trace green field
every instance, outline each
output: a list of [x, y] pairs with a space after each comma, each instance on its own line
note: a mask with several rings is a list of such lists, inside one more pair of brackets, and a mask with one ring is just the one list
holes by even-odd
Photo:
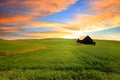
[[77, 45], [76, 40], [70, 39], [45, 39], [37, 40], [31, 39], [33, 40], [0, 40], [0, 80], [120, 80], [120, 41], [110, 41], [100, 40], [96, 40], [94, 41], [98, 44], [94, 45], [88, 45], [78, 44]]

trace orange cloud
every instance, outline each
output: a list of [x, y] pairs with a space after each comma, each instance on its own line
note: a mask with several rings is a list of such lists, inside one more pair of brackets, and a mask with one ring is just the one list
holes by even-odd
[[7, 1], [1, 1], [0, 6], [1, 7], [3, 7], [3, 9], [1, 9], [0, 23], [4, 24], [5, 23], [16, 23], [29, 21], [33, 19], [40, 18], [54, 13], [59, 12], [68, 8], [70, 5], [75, 3], [77, 1], [75, 0], [50, 0], [51, 1], [45, 0], [21, 0], [23, 1], [17, 0], [9, 0]]
[[13, 32], [20, 31], [20, 28], [16, 27], [1, 27], [0, 29], [0, 33]]
[[0, 22], [1, 24], [12, 23], [19, 23], [17, 22], [22, 23], [23, 23], [27, 21], [31, 21], [32, 19], [32, 17], [27, 17], [19, 16], [15, 16], [17, 17], [8, 18], [10, 17], [4, 18], [0, 18]]
[[67, 30], [63, 29], [56, 29], [56, 31], [48, 32], [37, 32], [25, 33], [24, 36], [28, 36], [31, 37], [29, 36], [33, 37], [42, 38], [40, 37], [47, 38], [56, 38], [60, 37], [71, 34], [71, 32]]
[[[114, 22], [118, 22], [119, 26], [120, 25], [120, 21], [119, 17], [120, 19], [120, 8], [119, 10], [120, 6], [120, 0], [97, 0], [99, 1], [96, 0], [90, 3], [91, 7], [90, 10], [91, 8], [91, 12], [92, 11], [98, 15], [98, 19], [99, 18], [102, 20], [100, 21], [107, 20], [105, 21], [113, 20]], [[119, 21], [117, 20], [119, 19]]]
[[77, 14], [79, 15], [75, 15], [77, 16], [70, 22], [66, 24], [69, 24], [69, 26], [65, 26], [64, 28], [70, 30], [99, 30], [109, 28], [120, 26], [120, 16], [118, 15], [117, 15], [114, 17], [104, 19], [103, 20], [104, 16], [99, 16], [95, 15], [97, 16], [89, 15]]
[[90, 7], [91, 13], [93, 13], [93, 15], [91, 14], [79, 14], [75, 15], [74, 19], [71, 21], [67, 23], [71, 26], [64, 27], [67, 29], [74, 30], [99, 30], [107, 28], [115, 27], [120, 26], [120, 8], [119, 10], [120, 6], [120, 0], [91, 0], [90, 3]]
[[62, 28], [64, 26], [68, 26], [68, 24], [64, 24], [52, 22], [34, 22], [30, 23], [27, 27], [26, 25], [27, 28], [36, 27], [55, 27], [60, 28], [61, 27]]
[[100, 18], [98, 18], [98, 16], [91, 15], [85, 14], [78, 14], [73, 18], [74, 19], [67, 23], [68, 25], [69, 23], [69, 26], [65, 26], [64, 28], [70, 30], [74, 30], [72, 31], [76, 30], [74, 31], [79, 30], [98, 30], [106, 27], [106, 26], [102, 24], [102, 22]]
[[106, 13], [110, 12], [109, 13], [119, 14], [120, 12], [119, 8], [120, 6], [120, 0], [95, 0], [90, 2], [91, 10], [94, 12], [99, 13], [103, 13], [108, 12]]

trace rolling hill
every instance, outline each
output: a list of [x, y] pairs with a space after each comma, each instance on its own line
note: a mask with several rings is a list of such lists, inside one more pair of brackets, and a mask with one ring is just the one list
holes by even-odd
[[30, 39], [32, 40], [0, 40], [0, 80], [48, 80], [96, 80], [120, 80], [120, 41], [115, 41], [99, 40], [95, 40], [96, 44], [95, 46], [91, 45], [77, 44], [75, 39], [43, 39], [39, 40], [35, 39]]

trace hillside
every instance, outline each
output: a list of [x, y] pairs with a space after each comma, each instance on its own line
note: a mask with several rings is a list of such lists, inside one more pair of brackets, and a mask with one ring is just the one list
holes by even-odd
[[23, 80], [40, 80], [47, 79], [68, 80], [72, 79], [83, 80], [120, 80], [120, 41], [115, 41], [99, 40], [95, 40], [96, 44], [95, 46], [91, 45], [87, 45], [79, 44], [76, 43], [76, 40], [72, 39], [43, 39], [39, 40], [0, 40], [0, 80], [7, 80], [9, 79], [14, 80], [18, 79]]

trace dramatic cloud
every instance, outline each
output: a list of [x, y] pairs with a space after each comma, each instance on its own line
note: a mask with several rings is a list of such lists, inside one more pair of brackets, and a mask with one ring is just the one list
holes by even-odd
[[4, 24], [5, 23], [14, 23], [25, 22], [29, 21], [33, 19], [40, 18], [54, 13], [59, 12], [66, 9], [72, 4], [73, 4], [77, 1], [75, 0], [50, 0], [51, 1], [45, 0], [1, 0], [0, 3], [0, 11], [1, 9], [0, 15], [1, 19], [0, 17], [0, 23]]
[[64, 28], [70, 30], [99, 30], [109, 28], [120, 26], [120, 15], [116, 15], [116, 16], [110, 18], [106, 18], [105, 16], [94, 15], [84, 14], [78, 14], [74, 17], [75, 18], [66, 24], [69, 24], [69, 26], [65, 26]]
[[108, 28], [119, 26], [120, 26], [120, 0], [90, 0], [90, 2], [89, 2], [91, 14], [77, 14], [72, 21], [69, 22], [69, 23], [71, 26], [64, 27], [67, 29], [74, 30], [98, 30]]
[[[52, 27], [59, 26], [62, 25], [57, 23], [43, 22], [38, 22], [40, 23], [36, 22], [31, 24], [32, 20], [34, 20], [40, 18], [45, 17], [49, 15], [53, 14], [57, 12], [60, 12], [66, 9], [71, 5], [75, 3], [78, 0], [49, 0], [51, 1], [45, 0], [1, 0], [0, 3], [0, 37], [2, 38], [6, 36], [6, 39], [8, 39], [7, 37], [13, 36], [14, 37], [19, 36], [20, 39], [22, 36], [22, 35], [19, 34], [25, 33], [24, 30], [24, 29], [38, 27]], [[20, 33], [17, 33], [18, 32]], [[24, 34], [23, 36], [24, 37]]]

